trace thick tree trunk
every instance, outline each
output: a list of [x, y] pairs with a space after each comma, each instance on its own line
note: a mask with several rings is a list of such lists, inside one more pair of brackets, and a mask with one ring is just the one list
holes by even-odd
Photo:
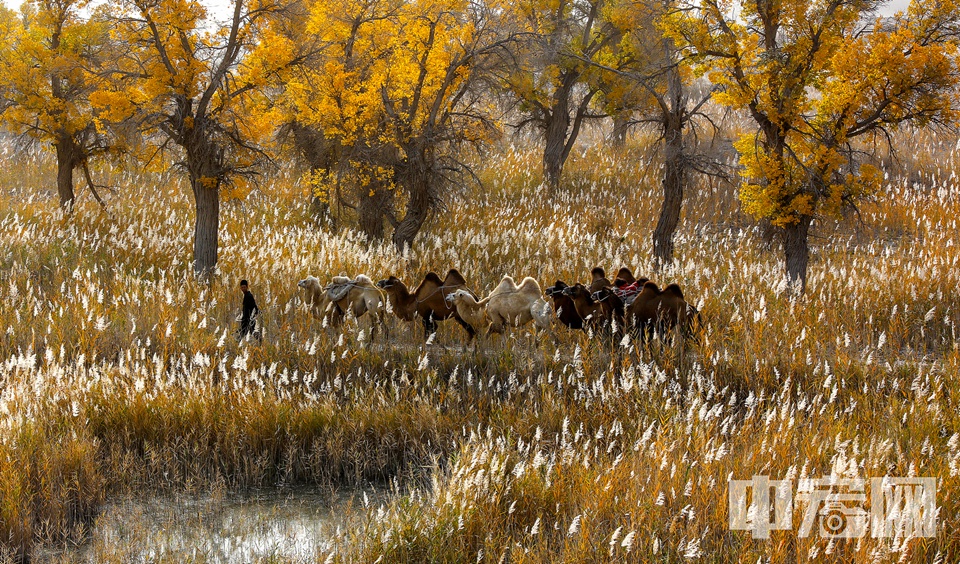
[[428, 217], [429, 207], [427, 199], [418, 195], [416, 198], [413, 193], [407, 205], [405, 216], [398, 224], [395, 229], [391, 240], [398, 250], [402, 251], [406, 248], [412, 246], [414, 240]]
[[61, 140], [55, 144], [57, 159], [58, 174], [57, 177], [57, 185], [61, 208], [68, 211], [72, 209], [75, 203], [75, 197], [73, 177], [73, 172], [76, 164], [77, 154], [74, 146], [72, 140]]
[[392, 237], [392, 241], [399, 251], [403, 251], [405, 247], [412, 246], [414, 240], [428, 217], [432, 203], [431, 198], [432, 185], [430, 176], [431, 166], [431, 156], [429, 152], [412, 150], [407, 149], [408, 160], [398, 177], [410, 196], [406, 206], [404, 217], [396, 226]]
[[[684, 138], [683, 133], [686, 108], [682, 80], [677, 67], [672, 66], [667, 69], [667, 96], [662, 123], [664, 143], [664, 176], [662, 182], [663, 200], [658, 221], [653, 237], [654, 254], [657, 268], [670, 264], [674, 257], [674, 235], [679, 222], [686, 179]], [[671, 62], [675, 57], [675, 51], [672, 40], [664, 38], [663, 47], [665, 59]]]
[[801, 292], [805, 291], [809, 256], [809, 244], [808, 239], [809, 229], [812, 222], [812, 216], [801, 216], [797, 223], [784, 226], [784, 246], [786, 269], [788, 280], [792, 286]]
[[664, 176], [662, 182], [663, 201], [661, 207], [659, 217], [653, 236], [653, 245], [656, 264], [658, 268], [670, 264], [674, 257], [674, 234], [679, 223], [683, 199], [685, 180], [683, 136], [679, 119], [673, 121], [666, 132], [665, 149]]
[[191, 178], [196, 210], [196, 217], [194, 237], [194, 271], [199, 277], [212, 274], [216, 266], [218, 258], [219, 208], [219, 193], [218, 186], [205, 186], [200, 178]]
[[385, 216], [388, 211], [389, 195], [382, 189], [378, 187], [373, 189], [373, 196], [369, 195], [368, 188], [362, 187], [357, 209], [359, 226], [368, 239], [378, 241], [384, 239], [384, 224]]
[[[334, 143], [325, 137], [321, 132], [295, 121], [289, 125], [292, 135], [294, 148], [310, 169], [313, 174], [327, 173], [336, 163], [336, 147]], [[330, 219], [330, 195], [325, 198], [312, 193], [310, 207], [311, 214], [317, 219]]]
[[544, 181], [552, 194], [556, 194], [559, 188], [562, 171], [564, 165], [568, 131], [570, 126], [569, 103], [569, 93], [564, 88], [560, 88], [555, 95], [553, 106], [550, 113], [547, 117], [544, 134], [545, 146], [543, 156], [543, 169]]

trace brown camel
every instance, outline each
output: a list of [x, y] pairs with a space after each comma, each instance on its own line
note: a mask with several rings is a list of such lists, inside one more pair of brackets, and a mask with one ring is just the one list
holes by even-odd
[[587, 288], [590, 293], [594, 293], [603, 288], [609, 287], [613, 285], [606, 277], [604, 269], [598, 266], [592, 269], [591, 273], [592, 279], [590, 284]]
[[601, 288], [598, 292], [603, 292], [605, 297], [601, 300], [595, 299], [594, 292], [590, 292], [588, 288], [579, 283], [573, 286], [566, 287], [563, 291], [565, 295], [570, 297], [574, 304], [580, 317], [584, 320], [585, 325], [596, 328], [597, 327], [610, 328], [611, 321], [615, 322], [622, 328], [624, 319], [624, 309], [622, 303], [608, 287]]
[[568, 287], [563, 281], [557, 280], [555, 285], [547, 288], [545, 293], [553, 299], [553, 307], [559, 321], [564, 325], [571, 329], [582, 330], [584, 326], [584, 320], [578, 313], [574, 303], [570, 297], [564, 294], [564, 289]]
[[681, 288], [675, 283], [670, 284], [662, 290], [652, 281], [647, 281], [636, 298], [626, 309], [626, 319], [629, 327], [641, 331], [644, 339], [656, 332], [664, 334], [678, 325], [685, 336], [690, 333], [699, 315], [695, 307], [685, 301]]
[[377, 286], [385, 291], [395, 314], [404, 321], [412, 321], [417, 317], [421, 317], [427, 338], [437, 331], [437, 322], [452, 317], [462, 325], [472, 339], [476, 332], [472, 326], [461, 318], [454, 307], [445, 300], [446, 295], [466, 286], [465, 278], [455, 269], [451, 269], [443, 281], [435, 272], [428, 272], [414, 292], [410, 293], [406, 285], [395, 276], [377, 282]]
[[[628, 267], [621, 267], [616, 276], [614, 281], [614, 285], [618, 287], [622, 285], [628, 286], [636, 282], [637, 280], [634, 276], [631, 271]], [[622, 280], [623, 284], [617, 283]]]

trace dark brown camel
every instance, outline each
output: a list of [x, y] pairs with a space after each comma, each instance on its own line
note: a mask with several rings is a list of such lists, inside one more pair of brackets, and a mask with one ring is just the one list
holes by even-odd
[[[630, 285], [637, 281], [631, 271], [628, 267], [622, 267], [618, 272], [614, 281], [614, 285], [618, 287], [625, 285]], [[624, 282], [621, 284], [618, 282], [620, 281]]]
[[545, 294], [553, 298], [553, 306], [559, 321], [570, 329], [582, 330], [584, 326], [584, 320], [578, 313], [574, 303], [571, 298], [563, 293], [564, 289], [568, 287], [563, 281], [558, 280], [555, 285], [547, 288]]
[[652, 281], [647, 281], [634, 301], [626, 309], [626, 319], [628, 326], [632, 329], [641, 331], [644, 339], [655, 331], [664, 334], [678, 325], [685, 336], [690, 333], [699, 315], [695, 307], [686, 302], [681, 289], [678, 284], [672, 283], [662, 290]]
[[606, 277], [604, 269], [598, 266], [592, 269], [591, 273], [592, 279], [590, 284], [587, 289], [590, 293], [594, 293], [603, 288], [612, 286], [612, 283]]
[[592, 327], [610, 327], [611, 321], [615, 321], [619, 326], [623, 327], [624, 311], [622, 302], [607, 287], [601, 288], [600, 292], [606, 290], [604, 299], [600, 300], [595, 299], [587, 287], [579, 283], [573, 286], [566, 287], [562, 292], [573, 301], [578, 313], [584, 320], [585, 325]]
[[437, 322], [453, 317], [464, 328], [472, 339], [475, 335], [475, 329], [462, 319], [446, 300], [446, 295], [462, 288], [468, 291], [464, 277], [455, 269], [451, 269], [443, 281], [435, 272], [428, 272], [415, 291], [411, 294], [405, 284], [394, 276], [377, 282], [377, 286], [385, 291], [395, 314], [403, 321], [412, 321], [417, 317], [422, 318], [426, 338], [437, 331]]

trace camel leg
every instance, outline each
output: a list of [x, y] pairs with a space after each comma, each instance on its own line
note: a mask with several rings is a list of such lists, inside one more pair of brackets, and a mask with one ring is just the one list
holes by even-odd
[[368, 344], [369, 347], [372, 347], [378, 332], [378, 320], [376, 315], [372, 312], [368, 312], [369, 314], [368, 316], [370, 320], [370, 338]]
[[473, 340], [476, 335], [476, 330], [468, 323], [459, 316], [455, 314], [453, 317], [467, 332], [469, 336], [468, 342]]
[[504, 332], [505, 321], [498, 313], [490, 314], [491, 323], [487, 331], [487, 335], [500, 334]]
[[425, 332], [425, 341], [429, 339], [432, 334], [436, 333], [437, 329], [437, 323], [433, 320], [432, 316], [423, 318], [423, 324]]
[[385, 308], [379, 307], [375, 318], [375, 322], [381, 327], [384, 337], [384, 341], [389, 341], [389, 328], [386, 322], [385, 312]]

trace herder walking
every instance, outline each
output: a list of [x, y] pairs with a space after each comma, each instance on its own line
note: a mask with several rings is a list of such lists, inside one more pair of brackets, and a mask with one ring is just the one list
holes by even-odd
[[249, 291], [248, 281], [244, 278], [240, 283], [240, 288], [243, 294], [242, 313], [240, 324], [239, 339], [242, 341], [246, 336], [251, 334], [255, 337], [258, 337], [255, 331], [256, 321], [256, 316], [260, 313], [252, 292]]

